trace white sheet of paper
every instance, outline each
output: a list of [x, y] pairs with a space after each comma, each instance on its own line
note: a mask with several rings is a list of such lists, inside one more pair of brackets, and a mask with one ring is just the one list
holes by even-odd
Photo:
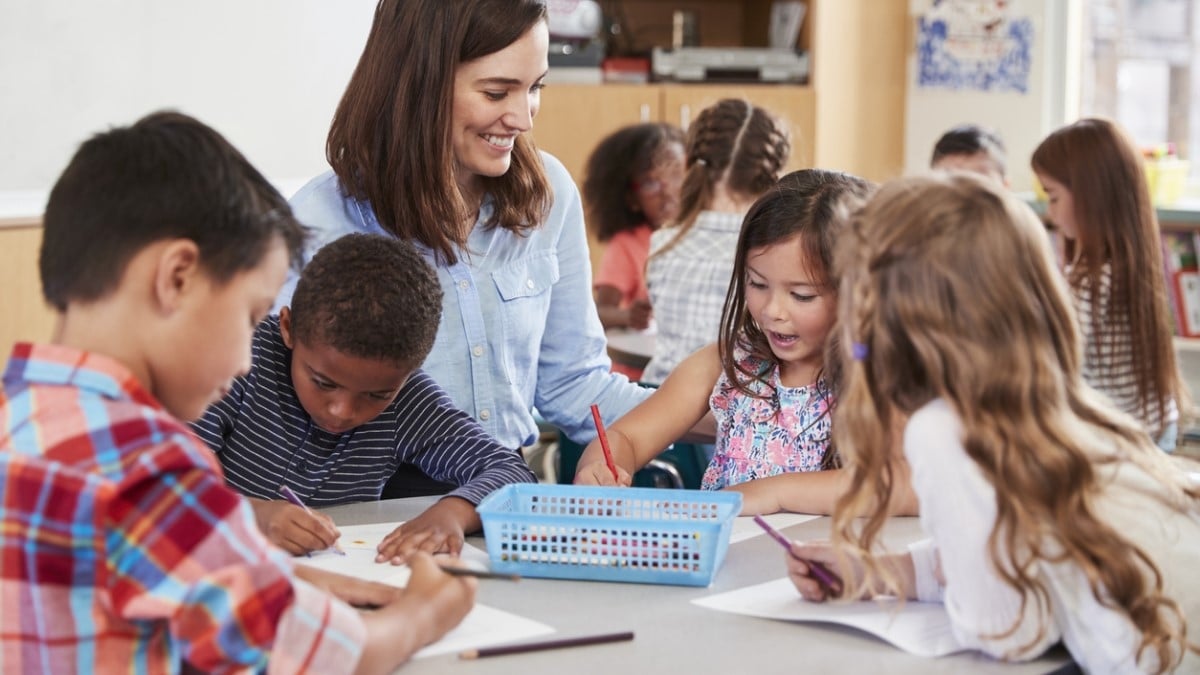
[[954, 639], [949, 618], [942, 604], [907, 601], [899, 611], [894, 601], [869, 601], [846, 604], [834, 603], [811, 603], [803, 600], [787, 577], [777, 580], [724, 593], [695, 599], [691, 602], [704, 607], [745, 615], [779, 620], [841, 624], [868, 632], [907, 652], [921, 656], [936, 657], [966, 650]]
[[[377, 543], [402, 523], [380, 523], [364, 525], [338, 526], [341, 533], [338, 543], [347, 555], [343, 556], [331, 550], [315, 552], [309, 557], [296, 557], [297, 563], [373, 581], [381, 582], [403, 587], [407, 582], [410, 569], [406, 566], [394, 566], [389, 563], [375, 563]], [[487, 570], [489, 561], [487, 553], [478, 547], [465, 544], [460, 555], [460, 564], [477, 569]]]
[[[331, 551], [314, 552], [312, 557], [296, 557], [296, 563], [364, 579], [404, 587], [411, 575], [407, 565], [395, 566], [374, 561], [377, 543], [402, 523], [381, 523], [365, 525], [339, 526], [341, 534], [338, 542], [347, 555], [343, 556]], [[555, 632], [553, 628], [545, 624], [477, 603], [460, 624], [441, 639], [417, 652], [413, 658], [423, 658], [470, 649], [528, 639]], [[459, 564], [480, 569], [487, 569], [489, 560], [487, 552], [468, 544], [463, 547]], [[507, 581], [488, 581], [482, 583], [512, 583]]]
[[[754, 522], [752, 517], [739, 517], [734, 519], [730, 539], [731, 544], [757, 536], [767, 534], [764, 530]], [[786, 513], [777, 513], [762, 517], [771, 525], [778, 530], [815, 519], [821, 517], [817, 515]]]

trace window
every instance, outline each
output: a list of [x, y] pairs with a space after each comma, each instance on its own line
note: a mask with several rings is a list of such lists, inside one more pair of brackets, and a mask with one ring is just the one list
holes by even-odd
[[1098, 115], [1116, 119], [1139, 145], [1147, 148], [1169, 145], [1179, 157], [1190, 160], [1190, 178], [1193, 186], [1200, 186], [1200, 105], [1191, 104], [1200, 96], [1200, 0], [1086, 0], [1083, 4], [1080, 112], [1085, 116]]

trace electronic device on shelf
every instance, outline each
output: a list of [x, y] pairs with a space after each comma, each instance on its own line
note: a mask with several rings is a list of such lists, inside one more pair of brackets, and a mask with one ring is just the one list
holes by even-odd
[[674, 49], [655, 47], [652, 52], [652, 73], [655, 79], [691, 82], [764, 82], [797, 83], [807, 82], [809, 74], [809, 62], [807, 53], [788, 49], [748, 47], [685, 47]]
[[606, 52], [604, 41], [600, 37], [603, 26], [603, 16], [599, 4], [593, 0], [548, 0], [547, 4], [550, 39], [549, 52], [549, 65], [553, 68], [587, 69], [594, 70], [595, 81], [599, 82], [601, 75], [600, 66]]

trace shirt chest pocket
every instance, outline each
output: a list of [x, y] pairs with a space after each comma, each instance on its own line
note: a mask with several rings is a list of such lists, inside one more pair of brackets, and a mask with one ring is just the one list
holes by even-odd
[[544, 251], [511, 263], [493, 272], [492, 277], [499, 300], [499, 312], [501, 316], [502, 343], [499, 350], [509, 381], [523, 387], [535, 374], [542, 340], [553, 294], [553, 286], [561, 276], [555, 251]]

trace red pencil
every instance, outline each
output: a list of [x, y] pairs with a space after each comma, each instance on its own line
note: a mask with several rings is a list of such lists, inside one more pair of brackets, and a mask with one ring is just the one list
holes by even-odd
[[598, 405], [592, 403], [591, 411], [596, 428], [598, 436], [604, 455], [606, 463], [613, 476], [615, 482], [619, 482], [619, 476], [615, 465], [602, 421]]

